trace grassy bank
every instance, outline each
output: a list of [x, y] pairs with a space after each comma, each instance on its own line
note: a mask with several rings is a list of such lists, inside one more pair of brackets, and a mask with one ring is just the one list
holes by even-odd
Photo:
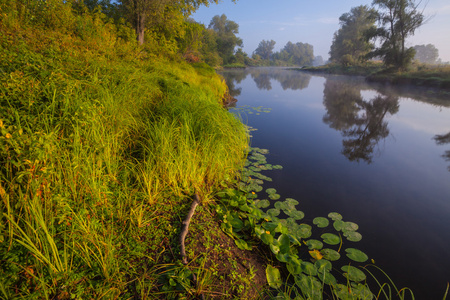
[[0, 297], [6, 299], [22, 298], [45, 299], [57, 298], [104, 299], [140, 297], [145, 298], [166, 298], [169, 292], [178, 289], [168, 270], [176, 270], [178, 235], [193, 194], [198, 193], [205, 202], [241, 168], [248, 141], [244, 126], [222, 107], [221, 98], [226, 92], [226, 84], [208, 66], [163, 58], [143, 48], [137, 48], [127, 27], [110, 23], [99, 13], [74, 14], [70, 6], [57, 1], [35, 2], [36, 7], [24, 7], [13, 1], [0, 1], [0, 211]]
[[450, 66], [444, 65], [428, 65], [416, 63], [411, 66], [406, 70], [402, 71], [386, 68], [380, 63], [368, 62], [364, 64], [352, 66], [345, 66], [337, 64], [332, 64], [316, 67], [310, 67], [302, 68], [303, 71], [330, 74], [338, 74], [356, 76], [364, 76], [369, 81], [374, 82], [387, 83], [395, 85], [412, 85], [421, 87], [442, 89], [446, 90], [450, 89]]

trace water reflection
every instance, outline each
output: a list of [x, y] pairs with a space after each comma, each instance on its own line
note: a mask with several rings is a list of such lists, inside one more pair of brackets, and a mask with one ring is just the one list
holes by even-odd
[[[434, 137], [434, 141], [435, 139], [437, 145], [441, 145], [450, 144], [450, 132], [444, 135], [437, 135]], [[450, 150], [447, 150], [442, 156], [446, 161], [450, 161]], [[449, 172], [450, 170], [450, 165], [448, 168]]]
[[323, 103], [327, 111], [326, 115], [323, 118], [323, 122], [332, 128], [341, 131], [344, 138], [342, 142], [343, 148], [342, 153], [351, 161], [358, 161], [363, 160], [369, 164], [372, 162], [375, 148], [381, 140], [385, 139], [389, 134], [388, 122], [384, 120], [388, 114], [392, 115], [397, 113], [399, 109], [398, 97], [389, 95], [377, 95], [369, 100], [365, 100], [361, 94], [361, 85], [347, 81], [327, 80], [325, 83]]
[[239, 96], [241, 92], [241, 88], [235, 88], [236, 84], [240, 83], [249, 75], [251, 76], [259, 90], [266, 90], [268, 91], [272, 89], [272, 80], [279, 82], [283, 90], [301, 90], [307, 88], [310, 82], [311, 75], [298, 72], [286, 72], [286, 70], [281, 68], [250, 68], [241, 72], [231, 71], [223, 71], [222, 74], [226, 73], [225, 80], [230, 90], [230, 94], [234, 97]]

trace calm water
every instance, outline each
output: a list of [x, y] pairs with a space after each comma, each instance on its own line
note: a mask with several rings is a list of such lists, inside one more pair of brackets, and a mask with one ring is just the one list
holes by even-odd
[[273, 110], [269, 113], [246, 112], [241, 115], [244, 122], [258, 130], [253, 132], [252, 146], [269, 149], [268, 163], [283, 165], [284, 169], [269, 174], [273, 179], [269, 186], [276, 188], [280, 195], [298, 199], [308, 221], [317, 216], [326, 216], [330, 212], [340, 212], [346, 220], [359, 224], [363, 240], [356, 245], [387, 272], [399, 287], [409, 286], [414, 292], [417, 299], [442, 299], [447, 283], [450, 279], [450, 97], [439, 97], [416, 90], [396, 90], [392, 88], [367, 84], [361, 78], [341, 76], [312, 76], [298, 71], [266, 68], [225, 71], [221, 74], [226, 78], [232, 92], [238, 100], [237, 106], [262, 106]]

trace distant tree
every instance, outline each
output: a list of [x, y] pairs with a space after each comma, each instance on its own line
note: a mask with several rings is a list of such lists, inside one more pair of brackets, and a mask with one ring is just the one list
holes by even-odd
[[213, 29], [217, 34], [216, 41], [219, 53], [223, 60], [224, 64], [230, 63], [233, 58], [236, 46], [242, 47], [243, 45], [242, 39], [241, 39], [236, 36], [239, 32], [239, 25], [233, 21], [227, 19], [226, 15], [222, 14], [221, 16], [218, 15], [214, 16], [210, 23], [208, 28]]
[[272, 56], [274, 47], [276, 43], [274, 40], [266, 41], [267, 40], [262, 40], [259, 44], [255, 51], [255, 54], [259, 54], [262, 59], [269, 60], [271, 57]]
[[423, 24], [424, 20], [424, 15], [418, 9], [418, 4], [413, 0], [374, 0], [372, 4], [378, 6], [378, 19], [381, 26], [375, 33], [374, 37], [381, 39], [381, 46], [372, 53], [373, 56], [378, 56], [382, 57], [385, 64], [400, 68], [405, 68], [411, 62], [414, 57], [414, 48], [406, 48], [406, 40], [408, 36], [414, 35], [415, 30]]
[[281, 51], [273, 56], [277, 59], [285, 62], [291, 65], [303, 66], [307, 66], [312, 65], [314, 59], [314, 55], [313, 46], [307, 43], [303, 43], [299, 42], [295, 44], [289, 41]]
[[433, 64], [437, 63], [437, 61], [439, 56], [439, 52], [437, 48], [433, 45], [432, 44], [429, 44], [425, 45], [418, 45], [414, 46], [415, 54], [415, 59], [423, 63]]
[[320, 66], [325, 64], [324, 60], [322, 56], [317, 56], [314, 58], [313, 65], [314, 66]]
[[366, 56], [374, 47], [374, 46], [366, 32], [376, 30], [375, 22], [376, 20], [376, 11], [373, 9], [369, 9], [365, 4], [357, 7], [352, 8], [350, 12], [344, 14], [339, 18], [340, 22], [340, 28], [334, 35], [332, 44], [329, 51], [331, 61], [346, 64], [352, 64], [360, 62], [368, 58]]

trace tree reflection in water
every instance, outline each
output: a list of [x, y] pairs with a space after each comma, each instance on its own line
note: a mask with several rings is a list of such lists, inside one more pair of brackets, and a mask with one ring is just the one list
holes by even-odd
[[278, 81], [283, 89], [284, 90], [290, 89], [293, 90], [301, 90], [307, 88], [309, 84], [311, 77], [309, 74], [298, 72], [286, 72], [286, 70], [281, 68], [256, 68], [250, 70], [251, 76], [259, 89], [264, 90], [272, 90], [271, 79]]
[[328, 113], [323, 117], [323, 122], [332, 128], [340, 131], [345, 138], [342, 143], [343, 147], [342, 153], [351, 161], [365, 161], [369, 164], [372, 162], [374, 149], [381, 140], [386, 138], [389, 134], [388, 124], [384, 119], [388, 114], [392, 115], [398, 112], [399, 108], [398, 97], [382, 95], [378, 95], [369, 100], [362, 99], [361, 90], [357, 84], [352, 84], [348, 82], [343, 82], [327, 80], [325, 84], [323, 103]]
[[[437, 145], [441, 145], [450, 144], [450, 132], [444, 135], [437, 135], [434, 137], [434, 141], [435, 139]], [[450, 161], [450, 150], [447, 150], [442, 156], [446, 161]], [[450, 170], [450, 165], [448, 168], [449, 172]]]

